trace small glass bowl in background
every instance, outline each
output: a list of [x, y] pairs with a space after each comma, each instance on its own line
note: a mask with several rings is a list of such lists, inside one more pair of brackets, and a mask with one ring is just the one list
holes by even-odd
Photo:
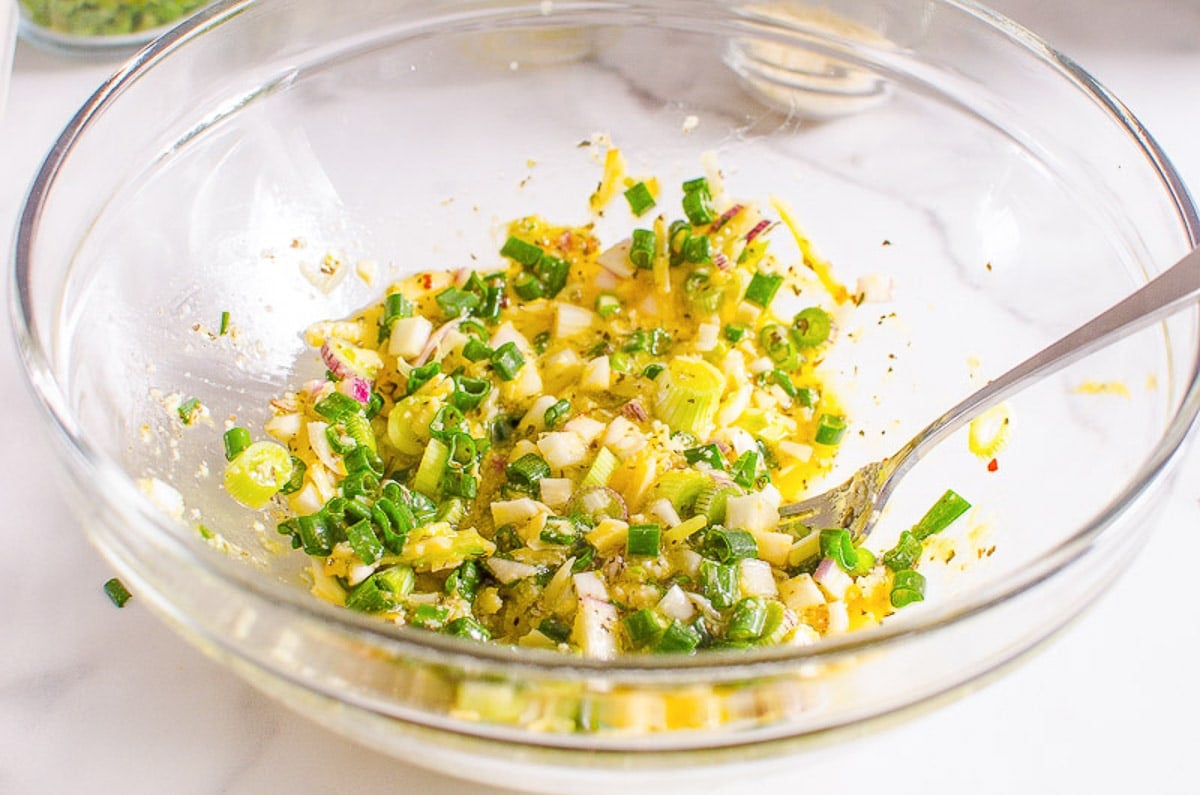
[[99, 3], [76, 0], [13, 0], [20, 8], [21, 32], [24, 37], [38, 44], [55, 50], [71, 52], [116, 52], [131, 51], [143, 45], [208, 4], [209, 0], [109, 0]]

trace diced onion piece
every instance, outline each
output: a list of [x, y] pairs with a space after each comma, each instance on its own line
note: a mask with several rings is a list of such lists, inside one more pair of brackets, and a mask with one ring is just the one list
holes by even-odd
[[485, 560], [485, 565], [500, 583], [507, 585], [525, 578], [535, 576], [539, 570], [533, 565], [497, 557], [490, 557]]
[[557, 508], [566, 504], [571, 498], [574, 487], [573, 481], [568, 478], [547, 478], [538, 480], [541, 502], [550, 507]]
[[580, 388], [584, 390], [603, 392], [610, 388], [611, 380], [611, 370], [608, 356], [599, 356], [587, 362], [580, 377], [579, 384]]
[[286, 442], [298, 435], [303, 424], [303, 417], [298, 411], [285, 414], [277, 415], [273, 417], [264, 424], [264, 430], [270, 435], [280, 441]]
[[787, 607], [797, 612], [801, 612], [808, 608], [826, 603], [825, 595], [809, 573], [802, 573], [779, 584], [778, 589], [780, 597]]
[[827, 633], [833, 635], [842, 634], [848, 631], [850, 627], [847, 603], [840, 601], [831, 602], [826, 605], [828, 612], [828, 626]]
[[565, 348], [545, 358], [543, 363], [545, 372], [553, 380], [573, 379], [583, 366], [583, 361], [573, 349]]
[[527, 338], [517, 330], [511, 323], [505, 322], [498, 327], [489, 341], [489, 346], [494, 350], [511, 341], [515, 344], [527, 362], [532, 358], [533, 350]]
[[601, 555], [625, 545], [629, 526], [625, 521], [609, 518], [605, 518], [592, 530], [585, 535], [586, 539]]
[[674, 507], [669, 500], [663, 498], [655, 501], [648, 507], [648, 512], [662, 521], [667, 527], [672, 528], [682, 523], [682, 520]]
[[714, 350], [719, 340], [720, 327], [716, 324], [708, 323], [703, 323], [698, 326], [696, 336], [693, 342], [694, 349], [701, 352], [708, 352]]
[[775, 597], [778, 591], [772, 572], [770, 563], [764, 560], [749, 558], [739, 560], [739, 586], [743, 596]]
[[376, 351], [360, 347], [339, 338], [328, 338], [321, 347], [321, 356], [327, 368], [341, 379], [356, 376], [372, 381], [383, 366], [383, 361]]
[[612, 659], [616, 654], [615, 632], [619, 617], [616, 609], [608, 599], [607, 590], [596, 572], [581, 572], [573, 576], [578, 602], [573, 632], [573, 636], [585, 657], [599, 659]]
[[569, 431], [578, 434], [586, 443], [590, 444], [598, 438], [600, 434], [604, 432], [607, 426], [606, 424], [590, 417], [580, 415], [570, 420], [563, 426], [563, 430]]
[[557, 402], [557, 398], [552, 395], [540, 395], [533, 403], [522, 419], [520, 425], [522, 429], [529, 429], [535, 431], [545, 430], [545, 412]]
[[433, 325], [426, 317], [418, 316], [397, 319], [394, 323], [388, 345], [388, 352], [393, 355], [410, 359], [419, 355], [429, 341], [433, 331]]
[[324, 466], [334, 472], [342, 472], [342, 465], [340, 459], [333, 451], [325, 434], [329, 424], [319, 421], [315, 421], [307, 423], [307, 430], [310, 447]]
[[824, 558], [818, 565], [813, 574], [813, 578], [831, 600], [842, 600], [853, 583], [853, 579], [831, 558]]
[[490, 507], [493, 521], [496, 526], [524, 523], [539, 513], [544, 512], [544, 506], [527, 496], [513, 500], [492, 502]]
[[597, 259], [597, 263], [605, 270], [620, 278], [631, 278], [634, 274], [634, 268], [629, 259], [629, 254], [631, 247], [631, 240], [627, 239], [616, 244], [600, 254]]
[[678, 584], [673, 584], [659, 601], [656, 608], [665, 615], [684, 623], [690, 622], [695, 614], [695, 609], [685, 593]]
[[789, 533], [762, 531], [753, 531], [758, 548], [758, 554], [760, 558], [774, 565], [782, 567], [788, 565], [794, 539]]
[[862, 297], [864, 303], [880, 303], [892, 301], [893, 295], [893, 280], [889, 275], [876, 273], [862, 276], [857, 279], [855, 292]]
[[772, 531], [779, 523], [778, 504], [762, 492], [757, 492], [741, 496], [729, 496], [726, 501], [726, 510], [725, 523], [727, 527], [744, 530], [753, 533]]
[[788, 440], [779, 441], [776, 446], [779, 452], [795, 460], [803, 463], [810, 460], [814, 451], [811, 445], [795, 442]]
[[622, 416], [618, 416], [610, 422], [603, 438], [603, 444], [607, 447], [623, 461], [629, 459], [643, 449], [647, 443], [647, 439], [634, 423]]
[[543, 383], [538, 367], [534, 361], [527, 357], [515, 379], [503, 383], [502, 388], [509, 400], [518, 401], [539, 394], [543, 391]]
[[570, 431], [557, 431], [553, 433], [547, 433], [539, 439], [537, 445], [547, 463], [554, 469], [561, 469], [582, 464], [587, 457], [588, 451], [588, 445], [579, 435]]
[[596, 318], [595, 314], [591, 310], [560, 300], [556, 305], [554, 333], [556, 338], [565, 339], [588, 330], [593, 324]]

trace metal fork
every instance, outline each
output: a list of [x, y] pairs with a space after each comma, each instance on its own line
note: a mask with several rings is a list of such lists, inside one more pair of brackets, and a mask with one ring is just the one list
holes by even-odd
[[842, 484], [814, 497], [780, 508], [781, 518], [798, 521], [816, 528], [847, 528], [855, 539], [865, 538], [873, 528], [885, 503], [902, 478], [920, 458], [936, 445], [984, 411], [1017, 392], [1038, 378], [1054, 372], [1090, 353], [1164, 317], [1200, 295], [1200, 251], [1199, 247], [1131, 295], [968, 396], [925, 427], [893, 455], [864, 465]]

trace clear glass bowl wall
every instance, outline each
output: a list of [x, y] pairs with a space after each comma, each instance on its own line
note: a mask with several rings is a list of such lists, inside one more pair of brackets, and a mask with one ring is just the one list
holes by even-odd
[[[813, 241], [844, 277], [887, 272], [895, 281], [895, 301], [879, 310], [904, 320], [858, 359], [856, 428], [835, 477], [891, 450], [959, 397], [1137, 287], [1196, 242], [1196, 210], [1153, 141], [1088, 76], [1015, 27], [974, 6], [932, 1], [828, 2], [820, 13], [793, 5], [733, 3], [263, 2], [220, 3], [144, 51], [81, 111], [47, 161], [22, 218], [17, 253], [18, 331], [34, 384], [54, 419], [82, 524], [136, 590], [182, 633], [254, 682], [316, 719], [377, 746], [430, 765], [473, 759], [461, 775], [493, 777], [529, 764], [696, 771], [735, 758], [788, 754], [845, 727], [954, 692], [1007, 664], [1067, 623], [1125, 566], [1147, 531], [1166, 466], [1197, 410], [1197, 314], [1191, 309], [1033, 387], [1012, 401], [1017, 431], [995, 474], [952, 439], [909, 477], [877, 532], [883, 546], [951, 484], [980, 507], [975, 522], [994, 554], [947, 566], [928, 602], [873, 630], [805, 648], [598, 663], [477, 645], [381, 624], [320, 603], [307, 594], [298, 557], [269, 552], [253, 519], [219, 489], [220, 429], [173, 428], [159, 395], [200, 395], [215, 416], [259, 427], [271, 397], [319, 369], [298, 334], [310, 321], [343, 316], [379, 291], [351, 278], [328, 295], [313, 288], [298, 267], [329, 252], [376, 260], [389, 275], [494, 258], [503, 221], [531, 213], [580, 224], [600, 170], [578, 142], [604, 131], [627, 153], [631, 170], [675, 183], [699, 173], [702, 154], [715, 151], [733, 195], [787, 198]], [[475, 720], [454, 710], [457, 692], [475, 686], [508, 688], [516, 713]], [[189, 507], [182, 525], [168, 520], [133, 484], [149, 474], [173, 484]], [[624, 731], [588, 728], [585, 710], [649, 713]], [[699, 693], [716, 696], [716, 712], [675, 723], [663, 716]], [[205, 338], [225, 310], [235, 318], [243, 344]], [[200, 539], [199, 523], [225, 536], [245, 554], [224, 556]], [[1127, 384], [1126, 399], [1080, 393], [1084, 382]], [[527, 716], [567, 717], [551, 731]], [[621, 224], [600, 220], [601, 239]]]

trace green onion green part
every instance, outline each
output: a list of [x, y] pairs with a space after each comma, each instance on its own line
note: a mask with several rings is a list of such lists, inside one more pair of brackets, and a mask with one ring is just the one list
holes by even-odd
[[106, 581], [103, 585], [104, 592], [116, 607], [120, 608], [124, 607], [131, 597], [131, 593], [119, 578], [114, 577]]

